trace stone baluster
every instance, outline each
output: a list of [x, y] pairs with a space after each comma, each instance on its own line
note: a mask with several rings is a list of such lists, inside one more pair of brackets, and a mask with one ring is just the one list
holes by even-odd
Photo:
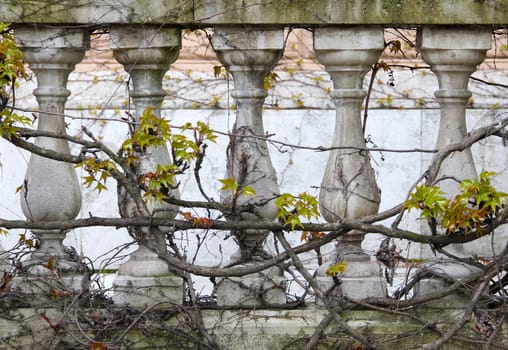
[[[37, 88], [33, 91], [39, 106], [37, 129], [41, 131], [52, 132], [58, 135], [65, 135], [64, 107], [70, 92], [66, 87], [69, 74], [74, 70], [75, 65], [82, 60], [89, 43], [88, 32], [81, 30], [72, 30], [55, 27], [45, 27], [26, 25], [15, 26], [15, 36], [27, 62], [37, 78]], [[32, 154], [30, 158], [21, 193], [21, 205], [24, 215], [31, 221], [62, 221], [74, 219], [79, 213], [81, 206], [81, 193], [79, 181], [73, 164], [48, 159]], [[72, 250], [65, 251], [62, 242], [66, 236], [66, 230], [32, 230], [41, 244], [25, 265], [29, 272], [42, 275], [51, 275], [50, 270], [41, 266], [51, 258], [56, 262], [61, 278], [70, 288], [79, 289], [84, 276], [80, 271], [82, 267], [75, 254], [69, 254]], [[66, 140], [46, 137], [37, 137], [34, 142], [37, 146], [64, 154], [70, 154], [69, 146]]]
[[[136, 123], [147, 108], [151, 108], [153, 114], [160, 118], [160, 107], [166, 94], [162, 87], [162, 80], [171, 63], [177, 59], [181, 44], [180, 29], [156, 26], [126, 26], [118, 25], [112, 27], [110, 33], [110, 40], [115, 59], [124, 66], [125, 71], [131, 75], [132, 87], [130, 92], [135, 108]], [[144, 245], [140, 244], [135, 252], [131, 254], [129, 260], [120, 266], [117, 277], [114, 282], [114, 300], [118, 303], [127, 303], [133, 306], [143, 306], [162, 301], [170, 301], [179, 304], [183, 303], [183, 278], [171, 274], [166, 263]], [[167, 147], [148, 147], [144, 151], [140, 151], [135, 166], [137, 175], [141, 176], [148, 172], [156, 170], [157, 164], [170, 164], [172, 160]], [[149, 209], [155, 217], [174, 218], [178, 211], [178, 207], [165, 203], [155, 203], [149, 202]], [[136, 215], [136, 207], [133, 201], [123, 188], [119, 188], [119, 206], [121, 215], [127, 217]], [[168, 195], [175, 198], [179, 198], [179, 193], [177, 189], [170, 189]], [[135, 232], [143, 228], [128, 228], [132, 235], [138, 237], [143, 234]], [[169, 228], [159, 227], [162, 232], [169, 233]]]
[[[437, 150], [451, 144], [461, 142], [467, 135], [466, 119], [465, 119], [467, 103], [472, 94], [467, 88], [470, 76], [484, 59], [486, 52], [492, 46], [492, 38], [490, 29], [472, 28], [451, 28], [423, 27], [418, 31], [417, 45], [425, 62], [431, 65], [432, 70], [438, 78], [439, 90], [434, 93], [440, 104], [440, 124], [436, 146]], [[477, 178], [477, 172], [470, 148], [463, 151], [452, 153], [442, 164], [436, 180], [443, 191], [452, 197], [458, 193], [458, 185], [461, 180], [468, 178]]]
[[[337, 28], [332, 27], [316, 28], [314, 34], [314, 48], [318, 60], [333, 79], [334, 91], [330, 94], [336, 105], [336, 121], [332, 147], [352, 147], [330, 151], [326, 166], [319, 197], [321, 215], [329, 222], [336, 222], [342, 218], [354, 219], [377, 213], [380, 201], [380, 191], [376, 183], [375, 175], [370, 163], [369, 152], [357, 149], [366, 147], [361, 121], [361, 106], [366, 94], [363, 88], [363, 79], [372, 64], [376, 63], [384, 47], [383, 28], [376, 26]], [[335, 260], [344, 259], [347, 263], [346, 271], [342, 277], [342, 294], [358, 298], [368, 296], [379, 296], [385, 294], [385, 287], [379, 283], [378, 268], [368, 255], [364, 253], [361, 246], [365, 233], [357, 231], [352, 231], [343, 237], [338, 244], [338, 250]], [[332, 286], [332, 279], [324, 275], [331, 261], [319, 268], [319, 279], [323, 287]]]
[[[479, 64], [484, 60], [486, 52], [491, 46], [491, 33], [489, 29], [467, 28], [448, 28], [424, 27], [418, 32], [417, 45], [423, 59], [430, 65], [432, 70], [437, 76], [440, 89], [434, 93], [440, 105], [440, 123], [436, 145], [437, 150], [451, 144], [460, 142], [467, 136], [466, 115], [466, 108], [468, 101], [472, 94], [467, 88], [470, 76]], [[472, 179], [477, 177], [477, 172], [470, 148], [459, 152], [455, 152], [448, 156], [442, 164], [435, 180], [442, 190], [452, 199], [458, 192], [460, 181], [468, 178]], [[451, 248], [455, 254], [465, 255], [463, 245], [453, 245]]]
[[[282, 55], [284, 40], [282, 29], [270, 30], [247, 29], [243, 27], [220, 27], [215, 30], [213, 42], [215, 51], [220, 62], [225, 65], [233, 77], [235, 86], [232, 96], [237, 106], [236, 117], [229, 143], [226, 178], [234, 178], [239, 186], [239, 192], [246, 186], [251, 186], [256, 192], [255, 197], [237, 196], [230, 191], [221, 191], [221, 202], [234, 206], [229, 219], [235, 220], [274, 220], [277, 212], [274, 200], [279, 193], [276, 174], [268, 151], [262, 117], [262, 107], [267, 94], [263, 87], [265, 77]], [[260, 298], [265, 303], [279, 304], [286, 302], [282, 272], [276, 267], [264, 272], [238, 278], [223, 279], [219, 281], [217, 291], [217, 301], [219, 305], [261, 305]], [[231, 256], [230, 264], [247, 264], [254, 259], [263, 259], [268, 257], [261, 247], [269, 231], [263, 230], [237, 230], [232, 232], [239, 246], [239, 251]], [[255, 213], [238, 213], [235, 208], [241, 205], [261, 203], [255, 207]], [[281, 288], [273, 288], [274, 284]]]
[[[430, 64], [432, 70], [437, 76], [439, 88], [435, 95], [440, 105], [440, 123], [436, 145], [436, 149], [440, 149], [448, 145], [461, 142], [467, 136], [466, 115], [466, 108], [468, 101], [472, 94], [467, 88], [470, 76], [484, 59], [487, 50], [491, 48], [492, 42], [491, 28], [453, 27], [448, 28], [425, 26], [418, 31], [417, 42], [417, 47], [426, 63]], [[455, 152], [448, 156], [441, 165], [435, 181], [449, 198], [453, 198], [459, 191], [459, 182], [468, 178], [472, 179], [477, 177], [477, 173], [470, 147], [460, 152]], [[441, 272], [445, 271], [454, 277], [459, 278], [469, 274], [473, 269], [462, 264], [442, 262], [438, 268]], [[431, 293], [443, 287], [443, 283], [435, 279], [419, 284], [418, 293], [423, 294]], [[456, 244], [446, 248], [455, 255], [465, 256], [466, 254], [462, 245]], [[448, 299], [451, 305], [463, 302], [467, 302], [467, 298], [458, 295], [454, 295]]]

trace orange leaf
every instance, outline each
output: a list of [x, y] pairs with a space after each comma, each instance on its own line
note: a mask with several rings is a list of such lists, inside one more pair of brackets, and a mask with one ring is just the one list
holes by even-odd
[[15, 193], [18, 193], [23, 189], [24, 185], [23, 184], [21, 185], [17, 187], [16, 186]]
[[193, 221], [194, 219], [194, 217], [191, 212], [182, 212], [181, 215], [183, 216], [184, 220], [189, 221]]
[[322, 232], [316, 232], [302, 231], [301, 240], [302, 241], [310, 241], [314, 239], [318, 239], [322, 238], [326, 236], [326, 234]]
[[0, 292], [2, 292], [6, 290], [12, 280], [14, 276], [15, 275], [9, 274], [11, 273], [4, 272], [2, 277], [0, 280]]
[[90, 349], [93, 350], [107, 350], [107, 345], [105, 343], [101, 342], [91, 342], [90, 345]]
[[194, 217], [193, 220], [194, 226], [197, 227], [206, 228], [210, 227], [211, 223], [212, 223], [210, 219], [205, 217]]
[[199, 223], [201, 227], [209, 228], [211, 226], [212, 222], [212, 220], [208, 218], [204, 217], [200, 217], [202, 218], [199, 218]]
[[57, 260], [56, 256], [51, 256], [48, 260], [47, 264], [43, 264], [42, 266], [48, 269], [54, 274], [58, 273], [57, 272]]
[[327, 235], [323, 232], [312, 232], [312, 235], [313, 239], [320, 239], [325, 237]]

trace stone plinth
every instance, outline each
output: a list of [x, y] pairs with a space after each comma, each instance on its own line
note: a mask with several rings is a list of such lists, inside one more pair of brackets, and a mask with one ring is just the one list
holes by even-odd
[[240, 277], [236, 277], [222, 278], [218, 279], [216, 288], [217, 302], [217, 306], [256, 307], [264, 307], [272, 305], [281, 306], [285, 305], [287, 301], [285, 292], [286, 286], [286, 282], [282, 270], [277, 267], [273, 267], [261, 272]]

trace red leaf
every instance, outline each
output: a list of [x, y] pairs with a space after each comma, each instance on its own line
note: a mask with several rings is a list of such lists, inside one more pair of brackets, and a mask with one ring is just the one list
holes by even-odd
[[107, 350], [107, 345], [105, 343], [101, 342], [91, 342], [90, 345], [90, 349], [93, 350]]
[[2, 292], [6, 290], [12, 280], [14, 276], [15, 275], [9, 274], [11, 273], [4, 272], [2, 277], [0, 280], [0, 292]]

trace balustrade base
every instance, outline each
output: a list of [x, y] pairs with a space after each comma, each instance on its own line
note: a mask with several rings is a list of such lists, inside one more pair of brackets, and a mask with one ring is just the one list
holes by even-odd
[[[205, 340], [194, 332], [186, 326], [185, 316], [178, 316], [165, 312], [158, 313], [157, 308], [151, 310], [151, 314], [145, 313], [143, 319], [128, 329], [123, 325], [111, 328], [105, 333], [104, 329], [96, 330], [85, 322], [77, 325], [76, 320], [56, 309], [45, 308], [36, 310], [32, 309], [12, 309], [0, 315], [0, 350], [16, 349], [45, 349], [49, 348], [62, 349], [74, 348], [79, 340], [84, 341], [83, 348], [93, 339], [99, 339], [96, 344], [116, 340], [120, 335], [129, 349], [161, 348], [170, 349], [195, 348]], [[202, 310], [203, 326], [216, 342], [219, 349], [237, 350], [252, 349], [279, 350], [283, 349], [302, 350], [327, 312], [324, 308], [310, 306], [292, 310], [268, 310], [264, 309], [248, 310]], [[400, 315], [387, 316], [385, 312], [362, 310], [343, 312], [342, 317], [353, 330], [385, 342], [383, 349], [420, 349], [422, 345], [436, 340], [438, 335], [414, 320]], [[462, 317], [463, 310], [447, 310], [419, 307], [418, 312], [419, 317], [430, 325], [439, 322], [440, 329], [445, 329]], [[325, 335], [319, 343], [319, 349], [350, 349], [353, 343], [359, 345], [337, 329], [336, 325], [332, 323], [325, 331]], [[79, 312], [85, 318], [95, 315], [107, 315], [114, 317], [114, 309], [84, 309]], [[471, 344], [453, 340], [441, 348], [448, 350], [461, 350], [471, 348]], [[496, 344], [508, 344], [508, 332], [504, 326], [497, 335]], [[479, 335], [473, 331], [474, 326], [473, 321], [464, 327], [464, 334], [478, 339]], [[146, 327], [156, 319], [159, 327], [147, 333]], [[58, 333], [47, 322], [61, 322], [62, 327]]]
[[252, 307], [280, 306], [286, 304], [287, 300], [285, 291], [286, 287], [286, 281], [280, 268], [276, 267], [271, 268], [261, 272], [240, 277], [231, 277], [218, 279], [216, 288], [217, 304], [220, 307], [239, 307], [237, 306]]
[[40, 252], [36, 252], [31, 255], [30, 259], [22, 262], [20, 271], [13, 280], [11, 291], [22, 294], [26, 294], [41, 301], [45, 299], [79, 294], [84, 290], [88, 289], [90, 277], [88, 267], [79, 261], [80, 258], [76, 255], [65, 254], [56, 256]]
[[113, 300], [116, 304], [128, 305], [134, 307], [145, 307], [157, 303], [161, 303], [160, 307], [170, 307], [173, 305], [183, 305], [184, 287], [182, 278], [174, 275], [159, 276], [153, 277], [145, 277], [122, 275], [118, 275], [113, 284], [114, 293]]
[[39, 273], [32, 271], [29, 273], [17, 275], [12, 281], [10, 292], [16, 295], [23, 296], [18, 299], [21, 304], [29, 303], [37, 307], [42, 307], [60, 298], [69, 300], [83, 292], [88, 286], [89, 277], [80, 273], [64, 272], [56, 275], [45, 272]]
[[[418, 282], [415, 287], [415, 293], [421, 297], [428, 296], [432, 294], [439, 294], [453, 283], [453, 280], [457, 281], [466, 278], [476, 272], [481, 272], [480, 268], [477, 268], [454, 262], [446, 262], [440, 261], [438, 264], [434, 263], [427, 263], [428, 267], [422, 267], [421, 270], [428, 270], [431, 274], [435, 272], [435, 277], [425, 278]], [[464, 308], [470, 303], [471, 296], [456, 292], [440, 298], [437, 300], [432, 300], [428, 302], [428, 305], [445, 309]], [[439, 279], [439, 275], [444, 275], [448, 276], [448, 280]]]
[[[346, 268], [345, 272], [337, 276], [340, 281], [340, 285], [337, 291], [333, 291], [334, 295], [348, 297], [354, 299], [361, 299], [369, 297], [387, 297], [386, 282], [381, 273], [379, 265], [375, 262], [371, 260], [369, 256], [363, 254], [361, 255], [350, 255], [350, 259], [346, 259]], [[326, 271], [332, 263], [328, 263], [322, 265], [319, 269], [316, 279], [319, 286], [325, 292], [334, 286], [336, 282], [331, 277], [326, 275]]]

